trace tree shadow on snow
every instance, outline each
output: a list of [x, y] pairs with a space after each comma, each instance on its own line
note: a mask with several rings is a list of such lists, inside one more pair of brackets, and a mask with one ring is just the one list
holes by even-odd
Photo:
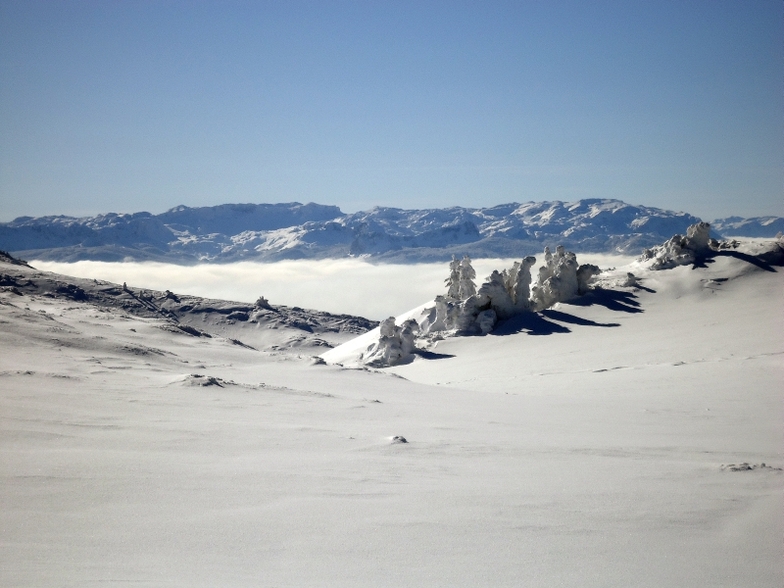
[[605, 327], [616, 327], [620, 326], [620, 323], [601, 323], [588, 319], [583, 318], [557, 310], [549, 309], [542, 311], [542, 314], [551, 319], [558, 321], [582, 326]]
[[[621, 323], [602, 323], [577, 316], [561, 310], [548, 309], [540, 312], [526, 312], [500, 322], [490, 334], [501, 336], [525, 332], [531, 335], [551, 335], [557, 333], [568, 333], [572, 330], [563, 323], [574, 325], [606, 328], [619, 327]], [[569, 305], [585, 307], [595, 305], [601, 305], [612, 311], [630, 313], [639, 313], [643, 312], [635, 294], [628, 292], [596, 288], [583, 296], [568, 301]]]
[[[595, 288], [581, 297], [569, 300], [568, 304], [576, 306], [591, 306], [595, 304], [603, 306], [609, 310], [630, 313], [639, 313], [643, 312], [640, 303], [636, 300], [637, 296], [633, 292]], [[647, 292], [656, 293], [653, 289], [644, 288]]]
[[[765, 256], [754, 256], [736, 251], [730, 251], [722, 250], [714, 253], [713, 256], [723, 256], [732, 257], [749, 263], [765, 271], [772, 272], [776, 272], [775, 268], [763, 258]], [[781, 254], [775, 255], [779, 252], [773, 252], [770, 256], [772, 261], [781, 261], [779, 258]]]
[[435, 353], [431, 351], [423, 350], [415, 350], [413, 353], [424, 359], [430, 360], [445, 359], [452, 358], [456, 356], [452, 354]]
[[497, 325], [490, 335], [502, 336], [515, 334], [526, 331], [531, 335], [551, 335], [557, 333], [568, 333], [572, 331], [569, 328], [547, 319], [546, 317], [539, 313], [525, 312], [505, 320]]

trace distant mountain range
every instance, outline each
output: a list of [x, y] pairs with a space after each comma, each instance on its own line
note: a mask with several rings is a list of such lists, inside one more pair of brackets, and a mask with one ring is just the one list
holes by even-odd
[[[22, 217], [0, 225], [0, 248], [23, 258], [62, 261], [93, 260], [111, 261], [150, 260], [186, 263], [249, 260], [315, 259], [364, 256], [381, 261], [409, 262], [442, 260], [465, 253], [474, 257], [518, 257], [539, 252], [546, 246], [564, 245], [575, 252], [638, 253], [644, 248], [656, 245], [701, 220], [689, 214], [633, 205], [610, 199], [589, 199], [572, 202], [511, 203], [488, 208], [462, 208], [414, 210], [380, 207], [347, 215], [337, 207], [311, 203], [235, 204], [195, 208], [180, 206], [163, 213], [108, 214], [82, 218], [62, 216]], [[784, 219], [778, 217], [742, 218], [732, 217], [712, 222], [716, 236], [772, 237], [784, 230]]]

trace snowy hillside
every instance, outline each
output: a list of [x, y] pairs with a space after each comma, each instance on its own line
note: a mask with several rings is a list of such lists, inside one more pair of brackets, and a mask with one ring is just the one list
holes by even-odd
[[78, 278], [40, 271], [0, 251], [0, 289], [7, 294], [24, 298], [28, 296], [46, 299], [59, 299], [96, 307], [101, 312], [127, 318], [159, 319], [164, 322], [160, 327], [175, 334], [209, 338], [216, 336], [232, 344], [264, 350], [308, 349], [312, 348], [322, 350], [375, 327], [377, 323], [364, 318], [272, 304], [262, 297], [254, 305], [173, 293], [168, 290], [162, 292], [99, 280]]
[[[602, 271], [584, 294], [537, 312], [529, 310], [499, 322], [488, 335], [434, 337], [407, 362], [382, 370], [323, 361], [324, 343], [338, 345], [326, 357], [349, 356], [357, 334], [374, 325], [352, 317], [209, 300], [45, 273], [3, 257], [0, 261], [0, 512], [0, 586], [125, 585], [192, 587], [225, 586], [392, 586], [779, 587], [784, 583], [782, 494], [784, 487], [781, 408], [784, 376], [784, 276], [780, 241], [732, 242], [688, 263], [688, 239], [671, 239], [631, 266]], [[378, 332], [359, 335], [372, 342]]]
[[[339, 258], [349, 256], [367, 256], [378, 260], [402, 262], [447, 260], [453, 255], [479, 257], [517, 257], [540, 252], [544, 246], [563, 245], [574, 251], [639, 254], [642, 249], [659, 243], [699, 220], [689, 214], [633, 205], [616, 200], [591, 200], [573, 202], [512, 203], [488, 208], [460, 208], [417, 210], [379, 208], [345, 215], [337, 207], [298, 203], [230, 205], [200, 208], [178, 207], [162, 214], [111, 214], [85, 218], [58, 217], [20, 218], [8, 223], [0, 223], [0, 247], [24, 258], [55, 261], [98, 260], [108, 261], [153, 260], [176, 262], [301, 259]], [[784, 220], [776, 219], [748, 222], [736, 219], [713, 229], [731, 229], [732, 235], [775, 236], [767, 234]]]

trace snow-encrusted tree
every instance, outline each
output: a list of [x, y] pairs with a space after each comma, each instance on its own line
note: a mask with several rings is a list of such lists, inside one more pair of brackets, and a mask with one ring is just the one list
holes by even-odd
[[476, 277], [476, 272], [472, 266], [470, 257], [465, 255], [459, 264], [459, 281], [458, 300], [465, 300], [476, 294], [476, 287], [474, 280]]
[[453, 300], [460, 300], [460, 261], [453, 255], [450, 264], [450, 277], [445, 280], [447, 288], [447, 298]]
[[548, 308], [554, 304], [574, 297], [578, 294], [579, 286], [577, 275], [578, 264], [575, 253], [565, 251], [564, 246], [558, 246], [554, 255], [550, 253], [549, 248], [545, 248], [545, 265], [540, 268], [538, 282], [532, 289], [533, 310], [539, 311]]
[[532, 256], [528, 256], [520, 262], [515, 262], [512, 268], [504, 271], [505, 284], [516, 310], [522, 311], [530, 309], [530, 286], [532, 279], [530, 270], [536, 262], [536, 258]]
[[494, 270], [480, 288], [476, 296], [478, 305], [482, 309], [488, 308], [493, 310], [498, 318], [507, 318], [515, 314], [514, 304], [509, 292], [503, 276], [498, 271]]

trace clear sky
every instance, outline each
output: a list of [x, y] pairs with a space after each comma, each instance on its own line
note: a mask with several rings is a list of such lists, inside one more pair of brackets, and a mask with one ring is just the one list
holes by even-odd
[[453, 1], [262, 2], [133, 0], [58, 1], [0, 0], [0, 222], [22, 215], [149, 211], [157, 213], [180, 204], [199, 206], [239, 202], [315, 202], [338, 205], [347, 213], [377, 205], [410, 208], [493, 205], [513, 201], [607, 198], [689, 212], [709, 220], [723, 216], [784, 215], [784, 4], [779, 0], [668, 0], [467, 2]]

